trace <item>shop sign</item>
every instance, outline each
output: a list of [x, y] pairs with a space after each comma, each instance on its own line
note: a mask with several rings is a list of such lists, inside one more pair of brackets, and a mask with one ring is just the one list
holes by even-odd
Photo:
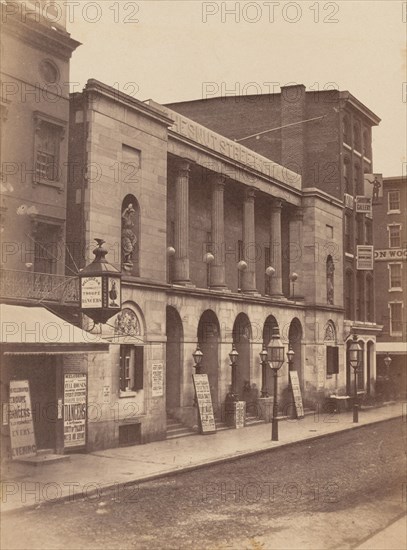
[[21, 380], [13, 381], [10, 381], [9, 408], [8, 413], [10, 432], [12, 459], [19, 459], [27, 457], [35, 456], [37, 452], [33, 422], [29, 384], [28, 380]]
[[153, 362], [152, 365], [152, 397], [160, 397], [164, 395], [164, 369], [163, 362]]
[[299, 381], [298, 372], [296, 371], [289, 371], [291, 385], [293, 396], [295, 406], [297, 415], [297, 419], [298, 418], [304, 417], [304, 412], [302, 398], [301, 390]]
[[357, 245], [357, 270], [373, 270], [373, 263], [374, 251], [372, 245]]
[[84, 446], [86, 442], [86, 411], [87, 381], [86, 374], [77, 374], [65, 374], [64, 379], [64, 447], [71, 447]]
[[83, 309], [102, 308], [102, 278], [100, 277], [88, 276], [90, 277], [83, 277], [81, 280], [81, 308]]
[[356, 206], [355, 211], [358, 213], [372, 214], [372, 197], [358, 196], [356, 196], [356, 200], [355, 202]]
[[375, 250], [374, 255], [375, 261], [385, 261], [397, 259], [402, 260], [407, 260], [407, 249], [403, 249], [399, 248], [400, 249], [393, 249]]
[[211, 397], [209, 382], [207, 374], [193, 374], [193, 380], [196, 396], [201, 424], [201, 430], [203, 434], [210, 433], [214, 433], [216, 430]]

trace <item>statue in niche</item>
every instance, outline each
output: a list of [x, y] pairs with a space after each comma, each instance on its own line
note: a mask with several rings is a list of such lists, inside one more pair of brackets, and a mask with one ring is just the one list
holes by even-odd
[[326, 275], [327, 287], [327, 303], [332, 305], [334, 302], [334, 273], [335, 269], [333, 260], [330, 256], [327, 261]]
[[136, 213], [131, 202], [124, 210], [122, 214], [122, 233], [121, 237], [122, 259], [122, 264], [130, 269], [133, 265], [133, 255], [137, 243], [136, 228]]

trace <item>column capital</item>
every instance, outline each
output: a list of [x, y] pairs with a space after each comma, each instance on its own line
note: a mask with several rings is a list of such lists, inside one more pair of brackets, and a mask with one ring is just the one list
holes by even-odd
[[227, 178], [228, 177], [221, 173], [212, 173], [214, 174], [210, 174], [208, 178], [213, 187], [219, 187], [224, 188], [226, 184]]
[[284, 202], [282, 199], [272, 199], [271, 205], [271, 209], [275, 211], [278, 211], [282, 209]]
[[257, 190], [253, 187], [249, 187], [245, 188], [245, 202], [254, 202]]
[[188, 176], [191, 170], [191, 166], [192, 162], [188, 159], [181, 158], [177, 158], [175, 161], [174, 165], [179, 174], [180, 175], [184, 176]]

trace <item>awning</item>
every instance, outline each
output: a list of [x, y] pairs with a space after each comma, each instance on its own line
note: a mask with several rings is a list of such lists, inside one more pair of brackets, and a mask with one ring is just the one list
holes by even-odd
[[94, 335], [71, 324], [43, 307], [30, 307], [2, 304], [0, 308], [0, 315], [1, 335], [0, 343], [5, 354], [51, 354], [101, 352], [106, 352], [109, 348], [108, 343], [98, 335]]
[[382, 354], [386, 355], [387, 353], [392, 354], [407, 355], [407, 342], [376, 342], [376, 354]]

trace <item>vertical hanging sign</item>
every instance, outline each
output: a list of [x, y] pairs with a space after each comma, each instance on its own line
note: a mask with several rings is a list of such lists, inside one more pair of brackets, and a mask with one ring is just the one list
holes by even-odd
[[86, 405], [87, 383], [86, 374], [65, 374], [64, 379], [64, 447], [73, 447], [84, 446], [86, 442]]
[[28, 380], [10, 380], [9, 409], [8, 413], [10, 432], [12, 459], [19, 459], [27, 457], [35, 456], [37, 451], [35, 439], [29, 385]]

